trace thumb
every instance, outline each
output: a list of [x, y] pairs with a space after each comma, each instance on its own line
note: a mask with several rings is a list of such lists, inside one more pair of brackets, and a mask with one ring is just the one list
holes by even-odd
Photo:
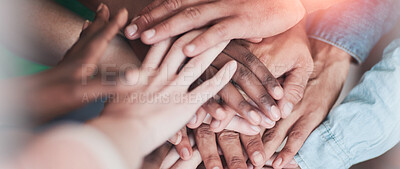
[[285, 80], [283, 85], [284, 89], [284, 96], [278, 103], [278, 105], [282, 113], [282, 118], [286, 118], [290, 115], [292, 111], [294, 106], [303, 98], [303, 96], [308, 80], [310, 76], [310, 72], [306, 71], [308, 70], [304, 68], [297, 68], [289, 72], [289, 73]]

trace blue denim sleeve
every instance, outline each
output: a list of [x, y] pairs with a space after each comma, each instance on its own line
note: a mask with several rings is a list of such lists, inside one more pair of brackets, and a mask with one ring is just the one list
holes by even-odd
[[327, 118], [309, 137], [303, 146], [295, 157], [295, 159], [302, 169], [318, 169], [322, 168], [339, 169], [348, 168], [357, 163], [379, 156], [397, 144], [400, 140], [400, 54], [400, 38], [386, 48], [383, 59], [364, 75], [360, 83], [353, 89], [342, 103], [330, 112]]
[[400, 14], [399, 8], [400, 4], [399, 0], [354, 0], [350, 1], [344, 1], [343, 3], [339, 3], [324, 11], [311, 14], [308, 18], [308, 33], [310, 38], [320, 40], [340, 48], [348, 53], [356, 59], [358, 63], [362, 63], [368, 56], [371, 50], [383, 35], [391, 29], [396, 22]]

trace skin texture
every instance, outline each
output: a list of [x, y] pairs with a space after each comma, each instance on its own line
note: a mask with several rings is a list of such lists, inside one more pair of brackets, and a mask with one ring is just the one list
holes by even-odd
[[[239, 83], [241, 87], [246, 86], [245, 91], [257, 105], [262, 105], [259, 111], [257, 107], [253, 106], [246, 102], [233, 85], [229, 84], [219, 93], [226, 104], [216, 104], [215, 100], [211, 100], [202, 107], [215, 119], [213, 131], [220, 131], [226, 128], [233, 115], [232, 109], [239, 114], [251, 124], [254, 125], [261, 125], [265, 127], [272, 127], [275, 121], [279, 120], [280, 116], [280, 113], [274, 100], [278, 100], [283, 97], [283, 90], [273, 78], [267, 69], [261, 64], [254, 64], [254, 62], [242, 62], [246, 60], [249, 53], [246, 49], [246, 52], [240, 54], [242, 55], [234, 54], [236, 55], [229, 54], [230, 57], [240, 62], [239, 67], [240, 72], [235, 75], [233, 80]], [[105, 0], [101, 1], [95, 0], [82, 0], [81, 2], [91, 8], [96, 4], [102, 2], [110, 6], [111, 11], [115, 10], [123, 6], [127, 6], [130, 13], [136, 14], [137, 7], [131, 7], [132, 5], [136, 5], [140, 6], [147, 3], [145, 2], [131, 3], [134, 1], [111, 1]], [[212, 76], [223, 64], [232, 59], [227, 59], [226, 55], [222, 54], [217, 57], [218, 63], [217, 61], [212, 64], [215, 66], [207, 68], [206, 75], [202, 76], [203, 80], [208, 78], [206, 76]], [[140, 59], [143, 52], [143, 44], [137, 41], [131, 41], [132, 48], [137, 49], [142, 48], [134, 51], [139, 54], [138, 56]], [[179, 132], [174, 136], [169, 140], [176, 144], [181, 140]], [[245, 81], [250, 82], [251, 86], [256, 86], [251, 90], [249, 83], [244, 84]], [[155, 2], [151, 5], [146, 7], [144, 10], [148, 10]], [[253, 132], [248, 132], [245, 134], [256, 134]], [[255, 93], [263, 93], [256, 96]], [[234, 130], [237, 131], [242, 132], [245, 130]], [[274, 116], [270, 113], [275, 111]], [[271, 81], [267, 81], [266, 79], [272, 79]], [[260, 115], [260, 110], [264, 115]], [[252, 115], [252, 119], [250, 116], [250, 111]], [[269, 124], [265, 124], [267, 120]], [[183, 46], [186, 44], [180, 44]], [[188, 125], [189, 127], [194, 125]]]
[[[138, 153], [144, 155], [150, 152], [160, 145], [171, 135], [184, 125], [202, 104], [219, 91], [230, 79], [233, 75], [236, 69], [236, 62], [229, 62], [212, 78], [206, 81], [191, 91], [187, 90], [193, 82], [205, 71], [205, 67], [193, 67], [194, 65], [205, 64], [210, 64], [212, 60], [228, 43], [221, 44], [211, 49], [202, 55], [191, 60], [180, 70], [178, 74], [174, 73], [166, 76], [163, 70], [167, 66], [175, 72], [179, 69], [181, 64], [185, 61], [186, 56], [181, 57], [172, 55], [178, 50], [181, 50], [177, 44], [190, 40], [201, 32], [199, 31], [189, 33], [179, 39], [169, 48], [170, 41], [166, 41], [153, 46], [150, 50], [148, 55], [142, 65], [140, 70], [135, 70], [127, 74], [129, 82], [134, 82], [135, 93], [128, 94], [129, 100], [123, 101], [109, 101], [103, 112], [102, 116], [88, 123], [98, 128], [111, 138], [126, 159], [126, 161], [132, 161], [128, 158]], [[143, 103], [134, 96], [149, 97], [144, 99], [158, 99], [155, 97], [162, 97], [161, 103], [147, 102]], [[166, 49], [170, 49], [165, 57], [160, 57], [160, 53], [163, 53]], [[202, 100], [193, 102], [190, 97], [196, 96]], [[189, 76], [184, 73], [189, 70], [193, 71], [193, 75]], [[167, 64], [173, 61], [177, 62], [175, 65]], [[125, 96], [121, 96], [119, 99], [128, 98]], [[168, 104], [162, 103], [165, 98]], [[132, 131], [135, 131], [136, 135], [131, 135]], [[137, 141], [132, 144], [132, 139]], [[160, 134], [153, 134], [156, 132]]]
[[[304, 23], [303, 21], [298, 24], [284, 33], [270, 38], [264, 39], [258, 44], [249, 43], [244, 41], [237, 41], [242, 45], [239, 47], [245, 47], [254, 54], [249, 55], [245, 53], [240, 55], [248, 56], [244, 58], [238, 58], [237, 61], [246, 65], [250, 65], [249, 69], [259, 75], [268, 75], [265, 70], [264, 66], [258, 64], [264, 64], [274, 78], [278, 78], [282, 79], [284, 93], [283, 98], [278, 101], [278, 106], [280, 107], [281, 113], [278, 117], [288, 118], [292, 111], [294, 106], [302, 99], [305, 87], [313, 68], [313, 62], [310, 51], [310, 46], [306, 32]], [[267, 114], [267, 116], [262, 116], [262, 121], [261, 126], [264, 128], [272, 128], [275, 124], [276, 118], [272, 118], [271, 114]], [[199, 110], [196, 117], [197, 123], [195, 124], [188, 124], [188, 127], [193, 129], [197, 127], [201, 124], [199, 121], [206, 117], [203, 112], [203, 110]], [[239, 54], [242, 52], [234, 51], [234, 49], [240, 49], [240, 51], [247, 51], [247, 49], [241, 49], [237, 46], [225, 49], [223, 53], [230, 54]], [[228, 115], [226, 119], [218, 123], [225, 124], [230, 121], [230, 118], [235, 118], [235, 111], [227, 111]], [[210, 127], [213, 132], [221, 132], [224, 128], [220, 127], [217, 131], [213, 125], [217, 120], [211, 120]], [[232, 124], [230, 130], [238, 131], [236, 129], [247, 124], [241, 123], [244, 125], [238, 125]], [[260, 86], [251, 84], [246, 83], [240, 86], [246, 86], [246, 84], [252, 89]], [[276, 86], [275, 81], [272, 82], [267, 80], [263, 84]], [[253, 103], [261, 110], [263, 110], [263, 104]], [[250, 78], [245, 78], [245, 76], [239, 76], [246, 81]], [[219, 95], [223, 96], [224, 89], [221, 90]], [[229, 92], [230, 98], [235, 93]], [[223, 105], [224, 109], [229, 106]], [[240, 95], [235, 98], [242, 98]], [[267, 111], [271, 107], [266, 107]], [[265, 80], [269, 78], [261, 78]], [[274, 87], [270, 87], [267, 89], [271, 89]], [[200, 153], [202, 149], [199, 147]], [[251, 104], [251, 98], [249, 102]], [[233, 103], [237, 105], [239, 103]], [[234, 80], [236, 80], [234, 75]]]
[[[64, 58], [56, 67], [33, 76], [25, 78], [25, 77], [14, 79], [13, 83], [18, 84], [19, 92], [14, 96], [16, 100], [22, 100], [24, 104], [20, 108], [24, 112], [28, 112], [39, 121], [45, 121], [80, 107], [92, 101], [98, 97], [105, 96], [114, 93], [127, 91], [128, 89], [119, 84], [113, 85], [102, 85], [106, 82], [103, 78], [99, 70], [98, 65], [108, 46], [118, 29], [114, 29], [110, 34], [103, 33], [104, 37], [94, 37], [91, 33], [81, 35], [81, 40], [72, 47], [66, 54]], [[109, 17], [108, 8], [106, 8], [97, 15], [99, 17]], [[93, 22], [97, 26], [99, 21]], [[124, 26], [120, 22], [119, 27]], [[58, 99], [54, 99], [54, 96], [58, 96]], [[93, 32], [91, 29], [87, 32]], [[119, 78], [117, 76], [113, 78]], [[53, 104], [48, 104], [50, 102]]]
[[264, 133], [263, 138], [264, 148], [267, 155], [271, 156], [286, 136], [288, 136], [287, 142], [282, 151], [278, 155], [274, 161], [272, 166], [275, 168], [281, 168], [291, 160], [301, 147], [310, 134], [323, 120], [331, 109], [340, 93], [341, 90], [348, 73], [351, 60], [351, 56], [342, 50], [320, 41], [314, 40], [312, 41], [312, 50], [315, 66], [314, 72], [306, 90], [304, 98], [295, 109], [292, 116], [277, 123], [275, 128]]
[[[305, 92], [304, 99], [295, 107], [292, 115], [285, 119], [279, 121], [274, 128], [265, 131], [260, 139], [255, 136], [247, 136], [255, 142], [251, 145], [255, 147], [244, 146], [247, 144], [242, 143], [245, 151], [262, 149], [265, 154], [265, 165], [258, 165], [250, 155], [251, 165], [256, 168], [266, 167], [283, 168], [296, 168], [297, 166], [293, 158], [309, 135], [324, 119], [338, 97], [347, 75], [351, 60], [351, 56], [340, 49], [320, 41], [315, 40], [311, 40], [312, 53], [315, 64], [314, 70]], [[288, 137], [287, 143], [279, 154], [275, 152], [286, 137]], [[208, 156], [214, 156], [218, 154], [214, 151], [202, 150], [198, 145], [199, 150]], [[206, 165], [206, 168], [213, 168], [210, 166]], [[262, 147], [257, 143], [262, 142]], [[228, 150], [238, 151], [231, 148]], [[237, 136], [235, 142], [239, 141]], [[241, 159], [237, 161], [242, 161], [246, 159]], [[218, 163], [214, 161], [212, 164]], [[218, 159], [213, 160], [218, 162]], [[229, 151], [223, 153], [230, 153]]]
[[[45, 63], [47, 62], [51, 65], [63, 58], [62, 53], [66, 51], [79, 36], [79, 32], [82, 27], [82, 19], [71, 14], [67, 11], [48, 1], [43, 0], [32, 4], [36, 4], [30, 8], [31, 15], [40, 18], [47, 18], [45, 19], [38, 19], [39, 22], [34, 22], [30, 23], [32, 28], [41, 32], [37, 35], [46, 38], [33, 38], [42, 40], [35, 42], [41, 46], [54, 46], [50, 49], [56, 48], [55, 54], [50, 55], [48, 54], [40, 54], [44, 56], [55, 56], [43, 58], [40, 62]], [[105, 52], [97, 64], [98, 66], [98, 75], [103, 74], [102, 70], [103, 65], [114, 64], [114, 68], [118, 70], [122, 66], [129, 62], [129, 66], [135, 67], [135, 65], [140, 65], [134, 56], [133, 52], [120, 37], [115, 37], [110, 43]], [[258, 127], [250, 125], [246, 120], [237, 116], [232, 116], [237, 113], [233, 111], [232, 108], [224, 107], [224, 110], [230, 113], [231, 118], [226, 119], [232, 119], [232, 123], [230, 125], [228, 120], [221, 121], [221, 124], [217, 130], [221, 130], [224, 128], [232, 129], [243, 133], [254, 134], [258, 133], [259, 129], [253, 130]], [[68, 112], [67, 110], [70, 110], [85, 105], [81, 102], [83, 98], [77, 96], [79, 103], [64, 109], [59, 112], [53, 111], [46, 114], [42, 112], [36, 116], [39, 120], [37, 121], [46, 121], [52, 118]], [[121, 6], [115, 1], [110, 2], [106, 2], [110, 4], [110, 16], [114, 16], [116, 12], [115, 11]], [[262, 125], [272, 127], [275, 123], [269, 120], [269, 124], [262, 123]], [[136, 53], [142, 53], [147, 50], [135, 50]], [[107, 89], [109, 93], [103, 93], [104, 95], [108, 95], [114, 93]], [[67, 25], [70, 29], [67, 31], [62, 31]], [[68, 102], [72, 100], [66, 98], [61, 101]], [[87, 103], [94, 98], [89, 98], [84, 100]], [[53, 40], [58, 37], [65, 37], [61, 40]], [[87, 3], [96, 4], [97, 2], [84, 1]], [[55, 22], [62, 17], [63, 22]], [[40, 10], [43, 8], [50, 9], [55, 9], [53, 10]], [[44, 48], [40, 51], [45, 51], [50, 48]], [[65, 90], [65, 92], [70, 93], [70, 90]], [[60, 91], [58, 88], [53, 91]], [[135, 49], [140, 48], [135, 45]], [[51, 35], [47, 33], [51, 31]], [[54, 41], [59, 43], [51, 43]], [[134, 5], [126, 5], [129, 6], [136, 6]], [[76, 93], [74, 90], [72, 93]], [[98, 94], [96, 97], [100, 97]], [[130, 3], [134, 1], [129, 1]], [[231, 87], [232, 92], [232, 84]]]
[[311, 56], [309, 43], [305, 27], [305, 21], [303, 20], [292, 28], [282, 34], [269, 38], [264, 39], [263, 41], [257, 44], [250, 44], [246, 45], [252, 53], [257, 56], [264, 65], [270, 70], [274, 77], [284, 79], [282, 84], [284, 92], [283, 98], [278, 101], [278, 105], [281, 112], [281, 117], [286, 118], [290, 115], [295, 105], [303, 98], [303, 94], [309, 78], [313, 69], [313, 60]]
[[[260, 0], [244, 1], [239, 0], [235, 1], [227, 1], [223, 0], [215, 1], [197, 0], [193, 1], [183, 0], [156, 0], [149, 5], [142, 11], [138, 17], [135, 17], [125, 31], [126, 36], [130, 39], [135, 39], [140, 37], [143, 42], [147, 44], [153, 44], [166, 38], [178, 35], [190, 30], [207, 26], [211, 26], [208, 30], [185, 46], [184, 53], [189, 56], [195, 56], [210, 47], [222, 41], [233, 39], [249, 39], [254, 42], [260, 41], [263, 38], [272, 36], [283, 32], [295, 25], [304, 17], [305, 11], [300, 1], [264, 1]], [[247, 27], [241, 27], [244, 23]], [[267, 25], [276, 25], [272, 27]], [[284, 20], [281, 16], [285, 16]]]
[[[81, 82], [82, 77], [88, 77], [93, 75], [95, 69], [81, 70], [83, 65], [96, 65], [105, 51], [110, 42], [124, 25], [127, 20], [127, 10], [121, 10], [114, 18], [109, 21], [109, 12], [107, 6], [101, 4], [97, 11], [96, 17], [93, 23], [86, 22], [83, 26], [83, 30], [79, 39], [67, 53], [63, 60], [55, 68], [42, 72], [30, 77], [20, 78], [21, 82], [30, 81], [39, 82], [35, 85], [28, 85], [22, 89], [29, 93], [46, 98], [54, 99], [55, 96], [72, 95], [64, 92], [72, 92], [69, 90], [60, 90], [60, 86], [73, 89], [77, 88], [77, 92], [75, 97], [79, 97], [85, 92], [109, 92], [96, 78], [87, 81], [87, 86], [76, 81]], [[97, 155], [86, 146], [76, 141], [66, 133], [66, 135], [60, 135], [54, 131], [38, 136], [35, 141], [22, 152], [22, 160], [15, 160], [16, 166], [34, 168], [64, 168], [64, 166], [69, 166], [75, 168], [99, 168], [100, 160]], [[42, 98], [29, 98], [28, 103], [33, 102], [37, 104], [41, 104], [40, 111], [52, 111], [56, 108], [63, 108], [71, 106], [69, 102], [53, 102], [49, 106], [49, 100], [42, 100]], [[38, 155], [48, 159], [53, 159], [53, 162], [44, 161], [36, 159]], [[138, 153], [130, 157], [137, 162], [140, 157]], [[90, 163], [78, 163], [83, 159], [87, 159], [85, 161], [93, 161]], [[75, 161], [74, 166], [65, 163], [71, 161]], [[49, 95], [55, 93], [54, 89], [59, 89], [57, 95]], [[59, 156], [60, 152], [64, 152], [66, 156]], [[60, 79], [64, 78], [71, 83], [67, 83]], [[122, 87], [116, 84], [113, 89]], [[61, 141], [64, 146], [57, 146]], [[70, 98], [73, 104], [75, 98]], [[63, 133], [63, 130], [58, 130]], [[130, 88], [132, 86], [125, 86]], [[125, 90], [124, 93], [129, 90]], [[78, 154], [77, 156], [72, 154]]]
[[[279, 83], [259, 60], [250, 52], [244, 47], [234, 41], [228, 45], [220, 55], [216, 58], [212, 64], [213, 66], [209, 67], [203, 75], [201, 79], [206, 80], [214, 75], [223, 65], [229, 61], [235, 60], [239, 62], [238, 66], [238, 70], [233, 77], [233, 81], [245, 92], [246, 92], [253, 101], [253, 105], [249, 103], [248, 99], [244, 98], [241, 93], [233, 84], [227, 84], [218, 94], [224, 102], [220, 104], [214, 99], [210, 99], [198, 112], [192, 120], [187, 126], [193, 129], [197, 128], [206, 118], [205, 112], [209, 113], [214, 118], [210, 121], [205, 122], [210, 124], [210, 129], [215, 132], [220, 132], [227, 127], [233, 120], [241, 123], [235, 131], [242, 131], [242, 133], [249, 133], [256, 136], [260, 130], [256, 125], [260, 125], [265, 128], [271, 128], [275, 125], [275, 121], [279, 119], [280, 113], [274, 99], [268, 93], [274, 93], [274, 98], [283, 97], [275, 93], [278, 89], [280, 94], [284, 94]], [[181, 131], [172, 137], [169, 141], [175, 145], [182, 158], [186, 160], [190, 158], [192, 152], [191, 147], [188, 143], [188, 139], [183, 137], [186, 134]], [[250, 127], [250, 131], [245, 129]], [[255, 114], [256, 120], [253, 119]], [[243, 125], [248, 127], [242, 128]], [[246, 118], [249, 123], [246, 123]]]
[[[179, 159], [179, 155], [175, 149], [170, 150], [167, 156], [162, 163], [160, 168], [180, 168], [197, 168], [215, 169], [215, 167], [221, 168], [246, 168], [256, 166], [270, 166], [277, 155], [275, 155], [265, 162], [263, 160], [266, 156], [264, 152], [262, 140], [260, 135], [248, 136], [231, 131], [225, 130], [217, 134], [212, 132], [207, 124], [203, 124], [194, 131], [196, 144], [193, 148], [195, 153], [193, 154], [200, 153], [200, 157], [194, 155], [190, 160], [185, 160]], [[293, 160], [284, 167], [287, 168], [297, 168], [297, 163]], [[202, 161], [204, 162], [204, 166], [199, 166]]]
[[[127, 70], [123, 79], [127, 82], [123, 85], [129, 88], [129, 92], [116, 93], [114, 98], [130, 96], [137, 94], [144, 97], [165, 96], [172, 100], [179, 96], [182, 100], [165, 103], [158, 103], [148, 102], [142, 103], [135, 99], [120, 101], [110, 98], [101, 116], [86, 123], [102, 132], [111, 141], [127, 164], [131, 167], [136, 168], [145, 155], [153, 150], [181, 126], [183, 126], [202, 104], [219, 91], [232, 77], [238, 67], [235, 61], [228, 62], [216, 75], [192, 90], [188, 91], [191, 84], [201, 76], [207, 66], [194, 67], [194, 65], [209, 65], [215, 56], [226, 46], [227, 42], [218, 45], [186, 63], [178, 74], [174, 73], [166, 76], [161, 70], [172, 62], [171, 58], [175, 61], [185, 62], [186, 57], [172, 56], [182, 48], [174, 45], [191, 40], [202, 31], [197, 31], [186, 34], [171, 45], [171, 40], [164, 41], [153, 46], [150, 50], [140, 69]], [[76, 42], [57, 67], [48, 71], [58, 74], [80, 66], [97, 62], [111, 41], [127, 21], [127, 11], [124, 9], [117, 13], [114, 18], [109, 21], [110, 14], [107, 6], [102, 4], [98, 7], [96, 17], [93, 23], [86, 22], [83, 26], [83, 31], [77, 43]], [[75, 149], [69, 149], [67, 154], [73, 154], [74, 151], [90, 155], [86, 158], [90, 161], [96, 161], [91, 151], [83, 148], [78, 144]], [[88, 69], [92, 71], [75, 71], [69, 73], [75, 76], [91, 76], [94, 69]], [[58, 152], [52, 143], [47, 152], [51, 154]], [[189, 101], [190, 95], [200, 97], [204, 100]], [[180, 67], [180, 63], [170, 68], [176, 72]], [[47, 166], [39, 162], [35, 163], [31, 160], [27, 160], [38, 166]], [[98, 167], [95, 162], [91, 164], [83, 163], [93, 168]], [[73, 161], [79, 160], [73, 156], [65, 157]], [[185, 74], [189, 69], [194, 73], [190, 76]], [[132, 132], [138, 133], [138, 137], [128, 134]], [[67, 145], [75, 145], [74, 143], [67, 140]], [[157, 131], [165, 134], [154, 135]], [[47, 71], [38, 75], [46, 75]], [[76, 168], [81, 168], [80, 163]], [[47, 85], [50, 89], [53, 85]], [[29, 90], [35, 90], [34, 86]], [[44, 139], [44, 143], [49, 140]]]

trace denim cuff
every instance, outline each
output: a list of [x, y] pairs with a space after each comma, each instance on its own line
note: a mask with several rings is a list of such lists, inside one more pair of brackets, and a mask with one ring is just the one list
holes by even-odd
[[338, 169], [348, 168], [352, 165], [381, 155], [400, 142], [400, 137], [400, 97], [400, 90], [399, 86], [400, 82], [400, 39], [394, 41], [385, 49], [383, 59], [372, 68], [372, 69], [365, 73], [358, 85], [352, 89], [341, 104], [330, 111], [324, 122], [309, 136], [296, 156], [295, 159], [302, 169], [317, 169], [321, 168]]
[[398, 0], [355, 0], [353, 1], [347, 1], [343, 3], [339, 3], [324, 11], [315, 13], [310, 15], [308, 21], [308, 33], [309, 37], [331, 44], [349, 53], [358, 63], [362, 63], [368, 56], [371, 50], [383, 35], [392, 29], [399, 16], [399, 4]]
[[346, 149], [344, 146], [343, 141], [334, 136], [330, 131], [329, 125], [327, 121], [322, 124], [314, 131], [312, 133], [307, 140], [303, 146], [294, 158], [296, 162], [297, 162], [301, 169], [310, 169], [327, 168], [328, 165], [332, 169], [337, 169], [348, 168], [352, 165], [350, 161], [350, 157], [349, 153], [345, 151]]

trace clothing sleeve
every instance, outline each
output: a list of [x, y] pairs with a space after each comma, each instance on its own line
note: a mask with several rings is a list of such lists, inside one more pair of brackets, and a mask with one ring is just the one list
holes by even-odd
[[362, 63], [368, 56], [370, 52], [375, 45], [384, 34], [391, 30], [396, 23], [400, 15], [400, 0], [348, 0], [337, 4], [328, 9], [319, 12], [315, 12], [308, 17], [308, 33], [310, 38], [320, 40], [335, 46], [349, 53], [358, 63]]
[[379, 156], [397, 144], [400, 140], [400, 42], [399, 38], [386, 48], [383, 59], [373, 67], [370, 71], [366, 72], [358, 85], [354, 88], [340, 105], [332, 110], [325, 121], [313, 132], [295, 157], [295, 159], [302, 169], [318, 169], [322, 168], [339, 169], [348, 168], [357, 163]]

